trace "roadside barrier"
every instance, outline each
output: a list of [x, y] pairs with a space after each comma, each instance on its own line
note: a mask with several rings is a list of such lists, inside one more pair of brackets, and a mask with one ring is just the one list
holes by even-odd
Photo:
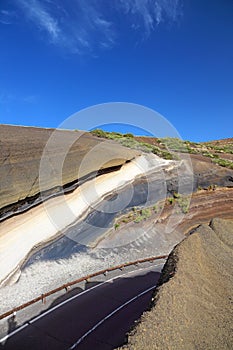
[[134, 265], [136, 265], [147, 262], [152, 262], [156, 260], [162, 259], [166, 259], [169, 255], [163, 255], [159, 256], [151, 257], [134, 261], [108, 268], [91, 274], [62, 285], [35, 298], [10, 310], [0, 315], [0, 320], [5, 318], [9, 316], [16, 316], [16, 312], [26, 308], [31, 305], [36, 303], [40, 301], [45, 304], [46, 302], [46, 298], [51, 295], [63, 290], [64, 289], [67, 293], [70, 289], [70, 287], [76, 284], [80, 283], [84, 281], [89, 282], [90, 279], [97, 276], [102, 275], [107, 275], [107, 273], [116, 270], [121, 270], [126, 267]]

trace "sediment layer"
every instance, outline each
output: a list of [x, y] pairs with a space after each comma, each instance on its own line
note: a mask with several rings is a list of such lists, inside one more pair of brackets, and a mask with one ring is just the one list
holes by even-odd
[[148, 172], [155, 168], [172, 163], [169, 161], [163, 160], [153, 155], [151, 156], [140, 156], [133, 161], [122, 166], [120, 170], [102, 175], [86, 182], [72, 192], [68, 193], [64, 196], [60, 196], [50, 199], [26, 212], [8, 219], [1, 223], [0, 230], [1, 263], [0, 268], [0, 281], [4, 280], [14, 271], [19, 268], [25, 258], [34, 246], [55, 237], [70, 226], [74, 222], [83, 218], [93, 206], [102, 200], [104, 196], [130, 183], [137, 177], [143, 176]]
[[[125, 240], [130, 231], [133, 237], [134, 233], [137, 227], [140, 231], [140, 225], [147, 232], [154, 235], [157, 231], [157, 245], [155, 248], [155, 252], [160, 245], [160, 238], [165, 238], [170, 241], [173, 235], [178, 234], [184, 237], [201, 225], [209, 222], [212, 218], [217, 216], [220, 218], [233, 219], [233, 188], [220, 188], [220, 187], [213, 190], [208, 189], [204, 190], [200, 190], [186, 197], [191, 201], [188, 206], [187, 213], [183, 213], [177, 202], [170, 204], [168, 200], [163, 200], [157, 203], [157, 210], [150, 209], [150, 218], [149, 218], [139, 224], [129, 220], [129, 214], [123, 215], [120, 222], [119, 228], [116, 229], [112, 228], [100, 238], [97, 243], [97, 247], [107, 247], [113, 245], [122, 244]], [[166, 251], [159, 251], [159, 254], [168, 253], [172, 250]], [[169, 248], [169, 241], [166, 246]], [[159, 210], [160, 204], [161, 206], [161, 210]]]
[[61, 191], [62, 186], [86, 177], [90, 174], [95, 173], [101, 170], [121, 165], [137, 156], [140, 152], [126, 148], [112, 141], [108, 141], [95, 137], [89, 133], [79, 131], [61, 130], [5, 125], [0, 125], [0, 133], [1, 137], [0, 142], [0, 177], [1, 181], [0, 192], [0, 217], [8, 210], [16, 210], [17, 206], [25, 202], [34, 200], [39, 193], [49, 191], [48, 195]]

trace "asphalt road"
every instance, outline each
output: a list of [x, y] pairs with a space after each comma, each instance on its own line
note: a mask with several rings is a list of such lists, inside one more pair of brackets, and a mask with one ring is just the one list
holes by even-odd
[[[22, 329], [9, 337], [1, 348], [8, 350], [12, 349], [17, 350], [62, 350], [74, 349], [85, 350], [83, 349], [107, 350], [112, 349], [123, 344], [127, 333], [138, 318], [147, 307], [151, 299], [152, 293], [160, 275], [159, 268], [152, 267], [144, 271], [131, 274], [113, 280], [88, 291], [60, 306], [53, 311], [42, 317], [38, 317], [33, 320]], [[97, 281], [88, 284], [89, 288], [101, 283]]]

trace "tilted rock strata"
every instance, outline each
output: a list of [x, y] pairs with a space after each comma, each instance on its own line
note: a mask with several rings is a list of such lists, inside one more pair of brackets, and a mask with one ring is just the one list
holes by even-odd
[[179, 244], [171, 253], [165, 265], [150, 310], [143, 315], [140, 322], [129, 337], [128, 344], [122, 348], [132, 350], [151, 349], [165, 349], [190, 350], [194, 349], [207, 350], [232, 349], [233, 339], [232, 325], [233, 315], [232, 301], [233, 297], [233, 220], [213, 219], [211, 223], [199, 226], [194, 233]]
[[[127, 215], [123, 215], [118, 228], [112, 228], [106, 233], [98, 239], [97, 246], [100, 247], [106, 247], [109, 245], [117, 244], [121, 241], [125, 241], [125, 237], [131, 232], [134, 234], [135, 230], [143, 228], [143, 230], [149, 234], [155, 236], [156, 231], [158, 236], [156, 240], [157, 243], [155, 249], [156, 255], [168, 254], [171, 250], [170, 245], [174, 237], [182, 237], [179, 241], [186, 235], [201, 224], [208, 223], [212, 218], [217, 216], [221, 218], [228, 219], [233, 218], [233, 214], [232, 210], [233, 206], [233, 188], [217, 188], [214, 190], [201, 190], [192, 194], [190, 198], [190, 203], [188, 208], [188, 212], [184, 214], [175, 200], [173, 204], [165, 203], [161, 201], [156, 205], [157, 211], [150, 209], [150, 218], [143, 220], [139, 223], [135, 223], [134, 220], [130, 221]], [[169, 243], [166, 243], [166, 249], [160, 250], [160, 241], [165, 238], [169, 237]], [[159, 208], [161, 203], [162, 208], [160, 212]], [[126, 219], [124, 223], [124, 218]]]
[[[100, 169], [106, 169], [124, 164], [127, 161], [136, 157], [140, 152], [126, 148], [112, 141], [103, 140], [93, 136], [89, 133], [76, 131], [60, 130], [5, 125], [0, 125], [0, 211], [4, 207], [24, 199], [32, 197], [42, 191], [53, 189], [57, 191], [64, 185], [84, 177]], [[47, 151], [44, 157], [46, 168], [41, 172], [40, 163], [44, 151]], [[95, 157], [91, 154], [95, 149]], [[62, 168], [62, 175], [60, 178], [60, 169]], [[90, 152], [91, 159], [87, 157]]]
[[[0, 256], [1, 260], [0, 271], [0, 282], [6, 280], [12, 273], [18, 269], [31, 250], [34, 246], [43, 243], [56, 237], [67, 229], [73, 223], [82, 220], [92, 207], [103, 200], [104, 196], [133, 182], [136, 177], [144, 176], [149, 171], [153, 169], [170, 163], [170, 161], [163, 160], [154, 155], [148, 156], [139, 156], [133, 161], [123, 165], [120, 170], [105, 174], [85, 182], [79, 187], [64, 196], [59, 196], [49, 199], [43, 203], [25, 212], [7, 219], [0, 224]], [[82, 237], [82, 233], [79, 242], [83, 244], [89, 244], [94, 237]]]
[[[217, 188], [214, 190], [201, 190], [196, 192], [191, 195], [189, 204], [188, 211], [185, 215], [181, 213], [177, 213], [176, 211], [180, 211], [179, 206], [176, 202], [172, 205], [169, 204], [165, 206], [159, 218], [159, 222], [165, 229], [170, 219], [173, 218], [176, 220], [176, 217], [182, 216], [180, 220], [178, 220], [178, 224], [175, 229], [184, 234], [188, 234], [190, 230], [194, 229], [201, 224], [209, 222], [212, 218], [217, 216], [221, 218], [232, 219], [233, 217], [233, 188]], [[154, 222], [157, 224], [157, 221]]]

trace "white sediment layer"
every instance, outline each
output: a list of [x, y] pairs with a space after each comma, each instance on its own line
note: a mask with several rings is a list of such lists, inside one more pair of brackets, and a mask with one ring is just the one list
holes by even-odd
[[161, 166], [166, 165], [173, 162], [164, 160], [154, 155], [150, 154], [137, 157], [136, 159], [122, 166], [120, 170], [110, 173], [102, 175], [92, 180], [88, 181], [71, 193], [61, 196], [49, 199], [42, 204], [24, 213], [6, 220], [0, 224], [0, 281], [4, 281], [8, 276], [20, 266], [33, 247], [41, 243], [56, 237], [58, 233], [66, 229], [68, 226], [88, 212], [91, 206], [101, 201], [104, 196], [130, 183], [137, 177], [143, 176]]
[[[85, 252], [74, 253], [69, 258], [38, 261], [35, 262], [23, 270], [19, 280], [12, 287], [10, 285], [0, 288], [0, 313], [3, 313], [57, 287], [74, 280], [100, 270], [130, 261], [134, 261], [145, 257], [169, 254], [175, 245], [183, 239], [183, 234], [179, 232], [175, 231], [171, 234], [166, 234], [164, 229], [160, 224], [156, 225], [146, 222], [138, 223], [134, 228], [136, 237], [135, 241], [120, 247], [109, 249], [89, 249]], [[141, 231], [139, 236], [137, 231]], [[98, 277], [93, 280], [98, 281]]]

